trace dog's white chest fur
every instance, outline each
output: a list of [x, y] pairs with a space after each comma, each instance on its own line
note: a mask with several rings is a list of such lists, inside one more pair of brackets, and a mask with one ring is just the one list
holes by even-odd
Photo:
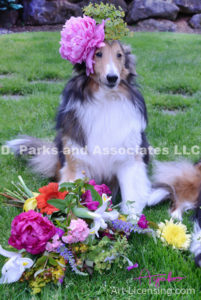
[[87, 145], [89, 152], [93, 151], [94, 147], [98, 146], [102, 147], [135, 147], [141, 143], [141, 133], [145, 128], [145, 122], [137, 108], [126, 97], [123, 93], [119, 93], [116, 91], [108, 91], [100, 90], [95, 95], [95, 99], [92, 101], [85, 104], [78, 112], [80, 121], [86, 137]]
[[125, 95], [116, 91], [110, 91], [100, 90], [95, 94], [95, 98], [81, 106], [77, 112], [79, 120], [86, 138], [88, 154], [84, 156], [82, 155], [78, 155], [79, 160], [84, 167], [84, 168], [91, 177], [99, 180], [110, 177], [115, 174], [116, 170], [121, 163], [130, 159], [135, 160], [134, 155], [128, 155], [126, 150], [131, 148], [134, 152], [141, 144], [141, 133], [145, 128], [145, 121], [139, 111]]

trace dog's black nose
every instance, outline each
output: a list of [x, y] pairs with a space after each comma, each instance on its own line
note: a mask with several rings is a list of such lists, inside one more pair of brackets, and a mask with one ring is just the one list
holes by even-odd
[[118, 78], [118, 76], [114, 75], [107, 75], [107, 79], [110, 84], [115, 84], [117, 82]]

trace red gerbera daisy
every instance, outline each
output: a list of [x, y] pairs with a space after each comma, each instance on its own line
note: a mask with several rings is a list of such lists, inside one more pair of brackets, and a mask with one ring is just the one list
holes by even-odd
[[54, 182], [50, 183], [46, 186], [44, 186], [39, 189], [40, 195], [36, 197], [37, 202], [37, 206], [41, 213], [52, 214], [52, 213], [60, 210], [49, 204], [47, 201], [51, 199], [60, 199], [64, 200], [65, 196], [69, 193], [67, 191], [65, 192], [59, 192], [58, 190], [59, 186], [58, 183], [52, 183]]

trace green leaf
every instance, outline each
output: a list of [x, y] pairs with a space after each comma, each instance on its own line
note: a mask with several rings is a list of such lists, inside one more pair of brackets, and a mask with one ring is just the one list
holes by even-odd
[[57, 266], [58, 264], [56, 260], [51, 257], [49, 257], [49, 263], [54, 266]]
[[71, 194], [66, 195], [65, 199], [64, 200], [65, 204], [66, 202], [66, 207], [70, 208], [70, 209], [77, 204], [77, 199], [79, 203], [79, 196], [73, 193]]
[[51, 199], [47, 201], [48, 203], [57, 208], [60, 210], [64, 211], [67, 206], [65, 201], [61, 199]]
[[94, 262], [90, 260], [85, 260], [85, 264], [90, 267], [92, 268], [94, 264]]
[[90, 219], [94, 219], [94, 213], [90, 211], [86, 208], [84, 208], [74, 207], [72, 210], [72, 211], [77, 217], [82, 218]]
[[39, 266], [44, 264], [47, 258], [47, 256], [43, 256], [41, 257], [36, 261], [36, 265]]
[[69, 190], [67, 189], [71, 189], [75, 187], [75, 183], [67, 182], [65, 183], [63, 183], [59, 185], [59, 190], [60, 192], [67, 191]]
[[58, 227], [63, 228], [65, 231], [66, 229], [66, 224], [61, 223], [57, 218], [55, 221]]
[[83, 186], [84, 184], [83, 179], [77, 179], [75, 182], [76, 185]]
[[93, 186], [89, 184], [85, 184], [84, 186], [86, 190], [90, 190], [93, 201], [97, 201], [101, 204], [99, 205], [102, 205], [102, 199], [98, 192], [95, 190]]

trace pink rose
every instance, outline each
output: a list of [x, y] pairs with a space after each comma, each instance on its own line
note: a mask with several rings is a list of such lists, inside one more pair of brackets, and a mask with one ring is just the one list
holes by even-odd
[[105, 46], [104, 41], [105, 37], [104, 28], [105, 21], [103, 19], [102, 24], [96, 25], [96, 21], [88, 16], [82, 17], [71, 17], [65, 24], [61, 32], [60, 53], [63, 58], [68, 60], [73, 64], [85, 62], [86, 64], [86, 69], [87, 75], [93, 72], [93, 67], [94, 61], [93, 59], [96, 49]]
[[76, 219], [78, 220], [71, 220], [70, 226], [68, 228], [69, 230], [67, 236], [63, 236], [62, 239], [65, 243], [69, 243], [69, 244], [73, 243], [82, 242], [87, 238], [89, 234], [89, 230], [88, 225], [85, 221], [81, 219]]
[[42, 253], [45, 249], [47, 242], [54, 236], [56, 232], [56, 228], [51, 221], [49, 221], [47, 217], [43, 217], [40, 213], [30, 210], [31, 211], [21, 213], [13, 219], [11, 226], [11, 235], [8, 241], [10, 245], [19, 250], [24, 248], [28, 252], [32, 254], [37, 254]]
[[146, 216], [142, 214], [140, 217], [139, 221], [138, 222], [138, 226], [143, 229], [144, 229], [148, 227], [148, 221], [146, 220]]

